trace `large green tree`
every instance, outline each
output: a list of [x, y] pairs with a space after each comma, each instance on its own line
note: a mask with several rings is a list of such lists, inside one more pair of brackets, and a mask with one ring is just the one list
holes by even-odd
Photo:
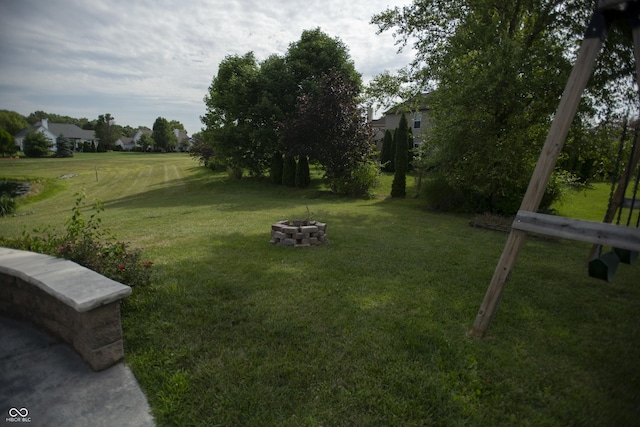
[[202, 120], [206, 127], [205, 132], [207, 136], [206, 140], [211, 141], [215, 155], [225, 160], [232, 169], [240, 170], [247, 168], [256, 174], [261, 174], [268, 162], [262, 155], [256, 142], [251, 137], [254, 123], [253, 110], [259, 98], [257, 88], [257, 79], [259, 68], [252, 51], [244, 55], [234, 55], [228, 56], [220, 63], [217, 75], [213, 80], [205, 100], [207, 110]]
[[[305, 95], [318, 92], [318, 79], [332, 69], [336, 69], [359, 90], [361, 85], [361, 78], [349, 56], [347, 48], [339, 39], [330, 37], [318, 29], [304, 31], [299, 41], [292, 43], [284, 56], [272, 55], [259, 64], [252, 53], [228, 56], [222, 62], [205, 98], [207, 113], [201, 118], [206, 127], [207, 142], [211, 144], [213, 155], [224, 160], [231, 168], [248, 169], [253, 175], [261, 175], [270, 167], [280, 165], [278, 158], [289, 151], [281, 136], [281, 128], [296, 115], [298, 98]], [[297, 145], [303, 141], [294, 141]]]
[[79, 119], [68, 116], [49, 113], [42, 111], [35, 111], [25, 118], [30, 126], [43, 119], [48, 119], [50, 123], [55, 123], [74, 124], [82, 128], [90, 121], [86, 118], [81, 118]]
[[[571, 62], [595, 2], [584, 0], [467, 0], [457, 1], [435, 0], [415, 0], [411, 5], [386, 11], [372, 18], [382, 31], [393, 30], [402, 46], [415, 39], [416, 60], [397, 77], [386, 74], [375, 80], [370, 93], [381, 99], [393, 91], [407, 95], [432, 90], [428, 100], [433, 125], [426, 139], [425, 149], [437, 154], [435, 173], [442, 182], [465, 195], [455, 209], [512, 213], [517, 209], [530, 177], [559, 98], [571, 68]], [[619, 79], [630, 75], [629, 52], [619, 48], [619, 37], [613, 33], [603, 62], [597, 70], [587, 98], [575, 123], [575, 127], [585, 126], [594, 115], [596, 105], [615, 106], [615, 100], [624, 98], [625, 93], [617, 91]], [[439, 191], [445, 197], [453, 192]]]
[[176, 120], [171, 120], [170, 122], [169, 120], [169, 125], [172, 130], [174, 129], [178, 129], [180, 131], [187, 133], [187, 131], [183, 124], [180, 121]]
[[344, 76], [349, 83], [359, 90], [362, 83], [361, 74], [357, 72], [346, 45], [338, 38], [332, 38], [319, 28], [315, 29], [303, 31], [300, 40], [291, 44], [288, 49], [285, 60], [299, 89], [298, 95], [306, 93], [313, 93], [318, 91], [318, 84], [322, 76], [333, 70]]
[[113, 149], [113, 146], [120, 136], [120, 132], [118, 128], [115, 124], [115, 118], [109, 113], [99, 116], [94, 128], [96, 138], [99, 140], [98, 151], [107, 151]]
[[169, 121], [165, 118], [159, 116], [154, 123], [153, 128], [152, 138], [155, 144], [155, 148], [165, 152], [170, 151], [174, 151], [177, 144], [177, 138], [173, 131]]
[[25, 118], [17, 112], [5, 110], [0, 110], [0, 129], [3, 129], [13, 136], [17, 134], [21, 130], [29, 126]]
[[0, 128], [0, 155], [4, 156], [7, 155], [11, 156], [17, 152], [18, 148], [12, 135], [4, 129]]
[[317, 92], [304, 95], [299, 98], [297, 114], [294, 119], [288, 122], [284, 131], [285, 143], [289, 149], [289, 155], [307, 156], [319, 162], [325, 170], [325, 177], [333, 191], [340, 191], [341, 183], [356, 179], [354, 172], [360, 165], [369, 161], [373, 153], [372, 130], [363, 122], [363, 112], [357, 102], [359, 88], [338, 70], [333, 70], [319, 79]]
[[147, 134], [142, 134], [139, 139], [138, 142], [140, 146], [142, 151], [145, 152], [156, 145], [156, 143], [151, 135]]
[[270, 174], [275, 183], [282, 180], [276, 177], [282, 174], [282, 156], [286, 151], [281, 136], [280, 128], [294, 113], [298, 87], [288, 66], [285, 57], [273, 54], [260, 64], [260, 68], [257, 80], [258, 100], [254, 108], [255, 122], [252, 137], [260, 141], [260, 146], [264, 153], [265, 160], [269, 160]]

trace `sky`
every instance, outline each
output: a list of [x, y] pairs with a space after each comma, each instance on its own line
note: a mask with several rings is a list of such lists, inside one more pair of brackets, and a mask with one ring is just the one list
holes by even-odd
[[303, 30], [319, 28], [331, 37], [338, 37], [347, 47], [357, 70], [362, 74], [365, 83], [385, 70], [394, 71], [411, 62], [411, 49], [404, 49], [400, 54], [390, 31], [377, 35], [377, 26], [370, 24], [372, 16], [389, 8], [410, 4], [410, 0], [111, 0], [0, 0], [0, 108], [26, 115], [38, 110], [79, 118], [97, 119], [98, 115], [110, 113], [119, 125], [152, 127], [157, 117], [180, 121], [191, 135], [203, 128], [199, 118], [205, 113], [204, 98], [222, 60], [229, 55], [242, 55], [252, 50], [259, 62], [272, 54], [284, 55], [290, 44], [299, 40]]

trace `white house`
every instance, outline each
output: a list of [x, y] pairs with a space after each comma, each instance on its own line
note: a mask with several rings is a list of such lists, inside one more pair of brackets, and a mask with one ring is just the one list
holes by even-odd
[[149, 129], [138, 129], [135, 134], [134, 133], [133, 140], [134, 144], [139, 145], [139, 141], [143, 134], [145, 134], [149, 136], [152, 136], [153, 131]]
[[[115, 143], [124, 149], [122, 150], [131, 150], [135, 147], [141, 147], [139, 142], [142, 136], [145, 134], [152, 137], [153, 131], [148, 129], [138, 129], [132, 138], [123, 137], [121, 138]], [[192, 143], [191, 139], [186, 132], [174, 128], [173, 132], [177, 139], [176, 151], [188, 151]]]
[[144, 134], [150, 136], [152, 135], [152, 131], [148, 129], [142, 129], [140, 127], [132, 137], [122, 137], [117, 140], [114, 144], [120, 147], [125, 151], [131, 151], [137, 147], [141, 147], [139, 141]]
[[189, 150], [193, 144], [192, 140], [185, 131], [182, 131], [178, 129], [174, 129], [173, 131], [177, 139], [176, 151], [184, 152]]
[[24, 149], [23, 144], [24, 139], [29, 131], [41, 132], [45, 137], [51, 141], [51, 150], [56, 152], [56, 141], [61, 134], [71, 142], [73, 151], [78, 151], [86, 141], [93, 144], [97, 143], [94, 131], [82, 129], [74, 124], [49, 123], [47, 119], [43, 119], [30, 127], [23, 129], [15, 135], [15, 141], [21, 152]]
[[127, 151], [132, 151], [136, 144], [133, 139], [132, 137], [120, 137], [115, 143], [115, 145], [121, 147], [122, 150]]

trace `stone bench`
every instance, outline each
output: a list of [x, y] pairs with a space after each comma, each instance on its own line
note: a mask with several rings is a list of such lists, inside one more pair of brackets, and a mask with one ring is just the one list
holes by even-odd
[[49, 256], [15, 249], [0, 248], [0, 314], [33, 322], [66, 342], [76, 350], [92, 369], [98, 371], [114, 365], [124, 358], [123, 340], [120, 313], [120, 300], [131, 294], [131, 288], [70, 261]]

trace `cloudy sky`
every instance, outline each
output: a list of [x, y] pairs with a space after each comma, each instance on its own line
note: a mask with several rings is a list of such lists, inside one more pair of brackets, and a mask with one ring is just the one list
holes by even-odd
[[151, 127], [158, 116], [182, 122], [190, 134], [199, 131], [202, 126], [199, 119], [205, 110], [203, 98], [224, 56], [252, 51], [260, 61], [272, 54], [284, 54], [290, 43], [298, 41], [303, 30], [319, 27], [331, 37], [339, 37], [348, 48], [356, 67], [366, 81], [385, 70], [394, 70], [407, 64], [411, 58], [409, 49], [398, 55], [392, 34], [377, 35], [375, 26], [369, 24], [372, 16], [390, 7], [406, 5], [409, 0], [111, 0], [0, 0], [0, 109], [13, 110], [25, 115], [38, 110], [75, 117], [97, 118], [99, 114], [112, 113], [118, 124]]

